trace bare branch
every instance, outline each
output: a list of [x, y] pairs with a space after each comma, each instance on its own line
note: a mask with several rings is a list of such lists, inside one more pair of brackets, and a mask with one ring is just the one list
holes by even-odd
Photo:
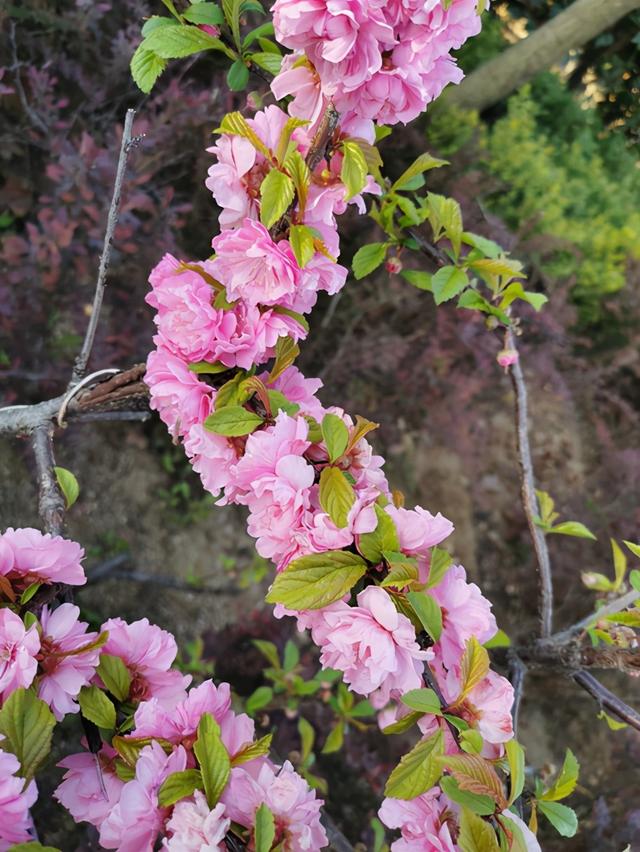
[[[549, 554], [544, 533], [535, 523], [535, 517], [540, 514], [536, 494], [531, 451], [528, 430], [528, 406], [527, 391], [519, 358], [515, 363], [508, 368], [515, 395], [516, 432], [518, 459], [521, 472], [521, 493], [523, 505], [536, 556], [540, 590], [540, 635], [545, 638], [550, 636], [552, 631], [553, 601], [553, 587]], [[508, 327], [505, 333], [505, 348], [517, 351], [513, 329]]]
[[633, 708], [628, 705], [617, 696], [605, 687], [594, 677], [588, 672], [581, 671], [574, 673], [573, 680], [589, 693], [598, 703], [602, 709], [615, 716], [640, 731], [640, 714]]
[[514, 736], [517, 736], [520, 706], [524, 689], [524, 683], [527, 671], [526, 666], [520, 657], [513, 650], [508, 654], [509, 664], [509, 678], [514, 690], [514, 700], [512, 708], [512, 713]]
[[609, 615], [613, 615], [626, 609], [633, 604], [636, 600], [640, 600], [640, 592], [631, 589], [631, 591], [610, 601], [603, 606], [572, 626], [550, 637], [552, 641], [560, 643], [565, 642], [591, 626], [599, 620]]
[[39, 512], [46, 532], [54, 536], [62, 534], [64, 527], [64, 520], [65, 502], [57, 482], [54, 469], [55, 463], [53, 452], [53, 424], [44, 424], [36, 427], [32, 434], [32, 446], [36, 463], [37, 471]]
[[78, 382], [84, 374], [91, 354], [102, 305], [114, 233], [118, 220], [122, 186], [129, 152], [132, 146], [132, 130], [135, 111], [130, 108], [126, 114], [114, 185], [114, 189], [108, 216], [106, 229], [91, 314], [82, 348], [74, 364], [70, 386]]

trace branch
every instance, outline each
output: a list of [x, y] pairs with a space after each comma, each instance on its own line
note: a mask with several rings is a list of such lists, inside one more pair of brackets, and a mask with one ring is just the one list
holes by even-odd
[[520, 706], [524, 689], [524, 683], [527, 671], [526, 666], [516, 652], [512, 651], [508, 654], [509, 664], [509, 678], [514, 690], [514, 700], [512, 708], [512, 713], [514, 737], [517, 736]]
[[55, 462], [53, 451], [53, 424], [38, 425], [33, 431], [31, 441], [37, 468], [38, 494], [39, 511], [46, 532], [54, 536], [62, 535], [64, 527], [64, 520], [65, 502], [58, 485], [54, 470]]
[[573, 677], [574, 681], [585, 690], [597, 701], [601, 708], [609, 712], [636, 729], [640, 731], [640, 714], [636, 710], [625, 703], [617, 696], [605, 687], [594, 677], [589, 673], [582, 671], [574, 673]]
[[640, 598], [640, 592], [632, 590], [624, 595], [623, 595], [612, 600], [580, 621], [565, 630], [553, 635], [550, 640], [555, 642], [562, 643], [574, 637], [591, 626], [599, 620], [609, 615], [615, 614], [624, 610]]
[[575, 671], [580, 668], [592, 668], [604, 670], [618, 670], [634, 676], [640, 675], [640, 648], [626, 648], [607, 645], [593, 647], [589, 645], [581, 646], [573, 640], [557, 645], [552, 638], [547, 640], [539, 640], [530, 645], [518, 647], [515, 651], [523, 661], [532, 665]]
[[[516, 431], [518, 459], [521, 472], [521, 493], [523, 505], [536, 556], [540, 590], [540, 631], [543, 638], [550, 637], [552, 629], [553, 601], [553, 587], [549, 554], [544, 533], [535, 523], [535, 517], [540, 514], [536, 495], [531, 452], [528, 431], [528, 412], [527, 391], [519, 358], [509, 369], [515, 396]], [[505, 334], [505, 349], [517, 350], [512, 327], [507, 327]]]
[[82, 347], [73, 368], [70, 386], [76, 384], [84, 374], [91, 354], [101, 310], [106, 282], [107, 273], [111, 255], [112, 242], [116, 226], [118, 221], [122, 187], [129, 152], [132, 146], [132, 128], [136, 110], [129, 109], [126, 114], [111, 203], [108, 215], [102, 253], [100, 258], [98, 274], [91, 314]]

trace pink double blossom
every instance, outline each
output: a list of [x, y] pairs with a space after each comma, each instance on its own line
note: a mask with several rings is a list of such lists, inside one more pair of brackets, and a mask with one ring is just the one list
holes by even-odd
[[205, 795], [196, 789], [192, 798], [182, 800], [176, 803], [171, 818], [166, 825], [167, 834], [162, 847], [170, 852], [213, 852], [217, 850], [226, 852], [227, 848], [224, 838], [232, 822], [226, 814], [224, 803], [219, 803], [211, 810], [208, 806]]
[[452, 522], [445, 518], [439, 512], [436, 516], [419, 506], [411, 510], [388, 505], [385, 509], [392, 519], [397, 529], [401, 550], [410, 555], [428, 555], [429, 549], [445, 540], [455, 530]]
[[18, 759], [12, 754], [1, 749], [2, 739], [0, 736], [0, 852], [5, 852], [15, 844], [28, 842], [34, 840], [30, 830], [32, 825], [29, 810], [37, 798], [37, 790], [35, 782], [31, 781], [25, 789], [25, 783], [23, 778], [17, 776], [20, 766]]
[[102, 625], [102, 630], [108, 632], [109, 636], [102, 650], [107, 654], [119, 657], [128, 669], [131, 679], [129, 699], [133, 701], [144, 701], [154, 697], [160, 704], [172, 707], [177, 702], [183, 700], [186, 694], [186, 688], [191, 681], [191, 676], [183, 675], [176, 669], [171, 668], [177, 655], [177, 645], [173, 635], [151, 623], [145, 618], [129, 624], [120, 618], [111, 618]]
[[51, 611], [45, 606], [42, 611], [40, 621], [42, 631], [39, 657], [41, 674], [38, 681], [38, 696], [50, 706], [57, 720], [61, 721], [67, 713], [75, 713], [80, 708], [76, 699], [82, 687], [89, 684], [99, 663], [100, 649], [90, 647], [99, 636], [94, 632], [87, 632], [88, 623], [79, 621], [79, 607], [66, 603]]
[[62, 781], [55, 790], [53, 795], [70, 813], [76, 822], [87, 822], [99, 828], [119, 801], [125, 782], [116, 775], [113, 764], [118, 752], [105, 744], [96, 756], [87, 751], [69, 755], [56, 765], [66, 770]]
[[391, 798], [385, 798], [378, 812], [379, 819], [389, 828], [401, 830], [401, 838], [391, 844], [391, 852], [426, 852], [455, 852], [457, 848], [452, 837], [451, 828], [457, 829], [454, 806], [438, 787], [434, 787], [425, 794], [410, 800], [402, 800]]
[[36, 657], [40, 648], [40, 639], [35, 623], [28, 630], [19, 616], [7, 608], [0, 608], [0, 705], [15, 690], [22, 687], [26, 688], [30, 686], [35, 677], [38, 663]]
[[31, 528], [8, 528], [0, 538], [0, 574], [8, 577], [18, 590], [22, 590], [34, 582], [51, 583], [63, 583], [69, 585], [83, 585], [87, 581], [81, 562], [84, 556], [84, 551], [80, 545], [75, 542]]
[[203, 421], [210, 409], [212, 390], [207, 384], [199, 380], [196, 374], [190, 370], [184, 359], [171, 353], [167, 348], [162, 345], [151, 351], [148, 357], [144, 380], [150, 391], [150, 407], [157, 412], [174, 438], [187, 434], [192, 426]]
[[258, 761], [232, 769], [229, 782], [221, 797], [227, 815], [234, 821], [248, 828], [254, 827], [256, 811], [264, 802], [273, 814], [276, 828], [275, 843], [280, 844], [286, 852], [314, 852], [326, 846], [328, 841], [320, 820], [320, 808], [323, 803], [309, 787], [306, 781], [298, 775], [288, 761], [279, 768], [267, 760]]

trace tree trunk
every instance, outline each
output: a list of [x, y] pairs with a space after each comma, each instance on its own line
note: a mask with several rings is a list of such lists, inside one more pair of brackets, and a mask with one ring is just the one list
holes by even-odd
[[444, 103], [465, 109], [475, 109], [481, 112], [502, 100], [540, 72], [547, 69], [560, 60], [572, 49], [579, 48], [604, 31], [614, 26], [623, 16], [640, 7], [640, 0], [576, 0], [573, 4], [527, 37], [509, 48], [471, 73], [458, 87], [450, 87], [443, 98]]

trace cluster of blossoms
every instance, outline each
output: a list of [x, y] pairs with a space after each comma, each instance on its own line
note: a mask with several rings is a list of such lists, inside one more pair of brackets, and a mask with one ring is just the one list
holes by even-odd
[[368, 2], [361, 0], [276, 0], [273, 7], [274, 21], [277, 41], [294, 51], [286, 60], [272, 87], [277, 97], [295, 95], [292, 114], [315, 119], [320, 115], [326, 101], [332, 100], [338, 110], [346, 116], [377, 120], [382, 124], [407, 123], [424, 111], [426, 105], [437, 97], [448, 83], [459, 83], [464, 75], [449, 52], [480, 31], [480, 14], [482, 7], [477, 0], [375, 0]]
[[[119, 618], [108, 619], [96, 633], [79, 620], [79, 607], [65, 603], [52, 610], [36, 598], [55, 583], [81, 585], [87, 581], [81, 563], [84, 553], [77, 543], [29, 529], [8, 529], [0, 538], [0, 709], [17, 690], [33, 689], [58, 720], [79, 711], [84, 692], [96, 688], [111, 695], [114, 717], [125, 736], [114, 736], [60, 761], [66, 775], [54, 794], [78, 822], [85, 821], [97, 827], [102, 848], [134, 852], [150, 852], [162, 838], [163, 848], [185, 852], [207, 849], [227, 850], [224, 840], [232, 822], [251, 833], [258, 808], [265, 804], [273, 815], [277, 839], [291, 852], [323, 848], [327, 840], [319, 819], [321, 802], [288, 763], [278, 767], [267, 758], [268, 745], [258, 748], [252, 719], [231, 710], [230, 687], [207, 681], [188, 691], [192, 678], [173, 667], [178, 652], [174, 636], [144, 619], [129, 624]], [[18, 758], [3, 748], [0, 738], [0, 852], [32, 838], [29, 810], [37, 797], [35, 781], [25, 787]], [[214, 721], [214, 737], [229, 764], [216, 804], [212, 807], [199, 787], [170, 804], [159, 800], [161, 786], [171, 775], [199, 766], [198, 745], [203, 717]], [[120, 671], [117, 681], [111, 679], [114, 661]], [[92, 713], [85, 704], [83, 714]]]
[[[389, 123], [414, 117], [458, 72], [447, 52], [479, 28], [475, 0], [376, 3], [276, 0], [273, 14], [279, 41], [301, 53], [285, 59], [284, 70], [272, 86], [277, 97], [295, 93], [287, 112], [273, 105], [221, 135], [207, 182], [221, 209], [221, 234], [213, 239], [214, 257], [199, 264], [165, 257], [152, 273], [149, 303], [156, 311], [156, 349], [149, 357], [146, 377], [153, 407], [183, 447], [206, 488], [223, 504], [234, 503], [248, 508], [248, 531], [256, 540], [258, 553], [276, 563], [276, 577], [268, 599], [276, 604], [276, 616], [292, 615], [320, 648], [322, 665], [341, 671], [348, 687], [371, 700], [383, 729], [410, 715], [402, 697], [425, 686], [425, 668], [437, 686], [447, 713], [480, 738], [479, 754], [488, 759], [500, 758], [513, 734], [511, 711], [513, 692], [509, 681], [487, 668], [469, 681], [468, 657], [498, 631], [489, 603], [460, 566], [445, 564], [437, 546], [454, 531], [451, 522], [422, 508], [406, 509], [389, 488], [382, 465], [366, 436], [376, 425], [321, 403], [316, 394], [323, 383], [306, 377], [292, 364], [307, 327], [299, 318], [313, 307], [318, 289], [335, 294], [344, 283], [346, 270], [334, 263], [339, 251], [336, 219], [350, 201], [362, 204], [342, 183], [341, 141], [355, 139], [373, 143], [373, 120]], [[459, 806], [437, 786], [412, 801], [385, 798], [379, 817], [401, 833], [393, 852], [457, 849]], [[269, 231], [263, 224], [263, 182], [281, 166], [281, 151], [293, 151], [313, 165], [282, 221]], [[327, 98], [346, 113], [315, 164], [310, 127], [320, 127]], [[442, 732], [443, 754], [460, 755], [460, 743], [441, 713], [416, 714], [424, 739]], [[410, 595], [427, 597], [442, 621], [436, 636], [428, 636]], [[293, 248], [295, 227], [306, 226], [317, 237], [304, 265]], [[517, 825], [528, 849], [540, 849], [526, 826]], [[356, 565], [351, 584], [339, 579]], [[375, 184], [367, 177], [362, 188], [375, 193]], [[518, 819], [505, 810], [505, 820]]]

